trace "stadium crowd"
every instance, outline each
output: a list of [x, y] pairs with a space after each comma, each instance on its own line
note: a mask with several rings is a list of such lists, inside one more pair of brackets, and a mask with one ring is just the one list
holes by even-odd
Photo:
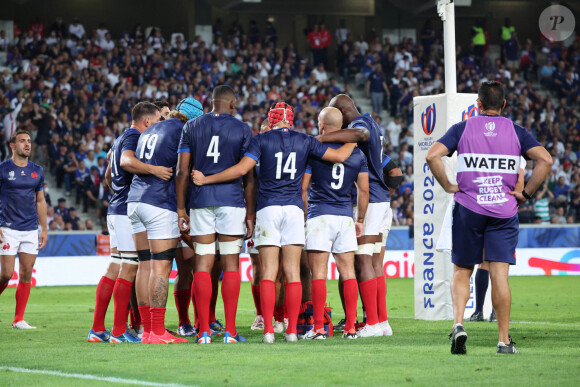
[[[69, 199], [61, 198], [48, 213], [50, 230], [91, 229], [93, 221], [80, 222], [75, 207], [66, 207], [73, 201], [85, 213], [89, 207], [96, 207], [99, 224], [104, 218], [111, 193], [103, 179], [107, 153], [114, 139], [130, 126], [130, 108], [143, 99], [165, 101], [173, 108], [184, 97], [197, 98], [209, 112], [211, 92], [216, 84], [230, 84], [238, 95], [238, 118], [247, 123], [256, 135], [271, 103], [283, 100], [295, 108], [295, 130], [314, 135], [318, 134], [316, 115], [339, 92], [349, 93], [351, 87], [363, 88], [373, 107], [373, 116], [384, 131], [386, 154], [401, 165], [405, 180], [392, 199], [395, 225], [413, 225], [413, 96], [443, 93], [443, 49], [441, 35], [428, 23], [420, 30], [418, 42], [405, 37], [395, 45], [377, 36], [354, 38], [343, 23], [332, 35], [323, 24], [314, 26], [307, 36], [312, 56], [298, 56], [292, 43], [279, 47], [276, 29], [270, 22], [262, 33], [255, 22], [251, 22], [247, 31], [237, 22], [227, 30], [218, 19], [213, 28], [214, 41], [208, 45], [198, 36], [190, 43], [180, 34], [163, 34], [158, 28], [146, 29], [139, 25], [114, 39], [103, 22], [94, 31], [75, 19], [68, 25], [59, 18], [48, 27], [37, 20], [24, 30], [15, 25], [13, 42], [9, 40], [4, 31], [0, 31], [0, 50], [6, 54], [6, 63], [0, 63], [0, 114], [3, 133], [0, 137], [1, 160], [7, 157], [6, 141], [17, 127], [31, 130], [34, 138], [34, 156], [55, 178], [58, 187], [64, 187]], [[475, 27], [472, 43], [466, 47], [457, 46], [457, 92], [475, 93], [482, 81], [495, 79], [505, 84], [507, 99], [506, 116], [528, 129], [554, 156], [553, 172], [533, 201], [520, 207], [520, 222], [525, 223], [580, 223], [580, 179], [578, 110], [580, 69], [578, 65], [580, 46], [577, 39], [569, 47], [544, 41], [535, 46], [530, 38], [520, 43], [515, 28], [502, 29], [502, 57], [491, 62], [485, 35], [483, 46], [479, 27]], [[327, 48], [332, 44], [337, 46], [336, 68], [344, 83], [343, 90], [328, 72]]]

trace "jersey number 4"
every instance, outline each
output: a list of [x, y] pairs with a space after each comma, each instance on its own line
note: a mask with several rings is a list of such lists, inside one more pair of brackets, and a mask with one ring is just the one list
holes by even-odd
[[283, 156], [283, 152], [274, 153], [277, 160], [276, 179], [281, 179], [283, 173], [291, 174], [289, 179], [294, 180], [297, 171], [296, 166], [296, 152], [290, 152], [282, 169]]
[[213, 157], [213, 162], [217, 164], [220, 154], [218, 150], [219, 144], [219, 136], [213, 136], [210, 142], [208, 150], [206, 156], [209, 157]]

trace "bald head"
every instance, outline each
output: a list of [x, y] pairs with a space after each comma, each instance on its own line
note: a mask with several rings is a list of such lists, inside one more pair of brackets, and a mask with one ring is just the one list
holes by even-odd
[[320, 113], [318, 117], [318, 123], [319, 129], [322, 134], [333, 132], [342, 129], [343, 119], [342, 114], [338, 108], [332, 107], [328, 107], [323, 109]]
[[342, 127], [344, 128], [348, 126], [354, 119], [360, 115], [360, 114], [354, 102], [348, 95], [344, 94], [339, 94], [330, 100], [329, 106], [338, 109], [342, 114], [343, 118], [343, 122]]

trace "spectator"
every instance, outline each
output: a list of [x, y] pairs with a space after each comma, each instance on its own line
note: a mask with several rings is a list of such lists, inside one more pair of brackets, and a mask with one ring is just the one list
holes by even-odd
[[70, 223], [71, 227], [72, 230], [77, 231], [83, 229], [84, 229], [84, 225], [81, 220], [77, 215], [77, 211], [75, 207], [70, 207], [68, 216], [64, 216], [65, 225], [65, 229], [69, 229], [67, 228], [66, 227], [66, 223]]
[[388, 96], [389, 92], [386, 81], [385, 76], [382, 70], [382, 65], [378, 63], [374, 65], [374, 69], [369, 75], [366, 85], [366, 90], [367, 98], [371, 98], [372, 108], [373, 112], [380, 114], [381, 113], [384, 100], [385, 92]]
[[387, 135], [390, 142], [393, 146], [394, 151], [398, 154], [400, 135], [403, 129], [402, 122], [402, 115], [397, 115], [394, 120], [389, 123], [386, 128]]
[[55, 208], [54, 206], [54, 211], [55, 215], [59, 215], [60, 216], [64, 219], [65, 218], [69, 215], [69, 210], [66, 206], [66, 199], [64, 198], [59, 198], [58, 200], [58, 204]]
[[75, 172], [75, 181], [76, 189], [75, 204], [78, 205], [85, 194], [85, 185], [84, 183], [86, 179], [90, 174], [90, 168], [86, 167], [85, 160], [80, 160], [79, 165]]
[[568, 195], [571, 189], [569, 185], [566, 184], [566, 180], [564, 176], [560, 176], [557, 183], [554, 187], [553, 191], [553, 195], [556, 200], [562, 199], [566, 201], [568, 199]]
[[311, 47], [313, 59], [313, 63], [316, 67], [320, 63], [324, 64], [324, 45], [322, 40], [322, 36], [318, 24], [315, 24], [312, 29], [308, 34], [307, 39]]
[[85, 35], [85, 29], [83, 25], [79, 23], [79, 19], [78, 18], [74, 18], [72, 23], [69, 27], [69, 33], [70, 35], [75, 37], [79, 40], [82, 40]]
[[548, 189], [548, 181], [545, 181], [542, 185], [540, 189], [536, 193], [534, 199], [534, 207], [535, 215], [539, 217], [542, 223], [549, 223], [550, 219], [549, 206], [550, 202], [554, 197], [553, 193]]

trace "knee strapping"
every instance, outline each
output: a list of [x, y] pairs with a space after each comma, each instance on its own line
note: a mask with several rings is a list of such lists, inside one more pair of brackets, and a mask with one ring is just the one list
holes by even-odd
[[367, 244], [358, 245], [358, 249], [355, 253], [355, 255], [373, 255], [374, 248], [374, 244], [370, 243], [365, 243]]
[[214, 255], [216, 252], [216, 245], [215, 241], [209, 244], [195, 243], [195, 253], [199, 255]]
[[172, 248], [158, 253], [152, 253], [151, 256], [152, 260], [165, 261], [170, 261], [174, 259], [176, 254], [176, 248]]
[[137, 253], [139, 262], [142, 262], [151, 260], [151, 255], [150, 250], [146, 249], [142, 250], [138, 250]]
[[225, 255], [230, 254], [239, 254], [241, 251], [241, 247], [243, 243], [243, 239], [233, 240], [235, 241], [221, 242], [221, 240], [218, 244], [220, 253]]
[[386, 246], [386, 242], [388, 237], [389, 231], [384, 231], [382, 235], [382, 245], [385, 246]]
[[375, 242], [374, 246], [373, 253], [380, 253], [383, 245], [381, 242]]
[[122, 261], [122, 263], [124, 263], [132, 265], [138, 265], [139, 261], [138, 256], [138, 254], [134, 253], [120, 253]]
[[110, 261], [111, 263], [118, 264], [120, 265], [122, 261], [121, 258], [122, 257], [118, 254], [111, 254]]

